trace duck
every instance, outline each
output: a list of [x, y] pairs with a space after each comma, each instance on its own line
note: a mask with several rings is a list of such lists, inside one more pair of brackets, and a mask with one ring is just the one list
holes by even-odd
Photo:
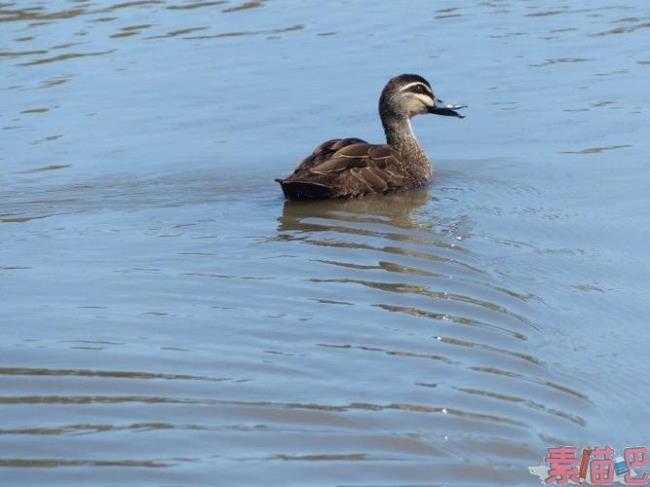
[[390, 79], [382, 90], [379, 101], [379, 114], [386, 138], [386, 144], [371, 144], [359, 138], [352, 137], [328, 140], [317, 146], [311, 154], [301, 161], [292, 174], [285, 178], [275, 180], [281, 185], [285, 198], [292, 200], [314, 200], [358, 197], [368, 194], [375, 194], [416, 188], [425, 185], [431, 180], [433, 173], [431, 162], [413, 132], [411, 118], [418, 115], [431, 114], [464, 118], [458, 111], [467, 105], [446, 104], [436, 97], [429, 82], [418, 74], [401, 74]]

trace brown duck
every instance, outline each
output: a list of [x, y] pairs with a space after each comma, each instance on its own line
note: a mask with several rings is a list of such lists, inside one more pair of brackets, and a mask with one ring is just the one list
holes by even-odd
[[431, 180], [432, 170], [430, 161], [413, 133], [410, 120], [415, 115], [429, 113], [464, 118], [457, 111], [465, 106], [445, 104], [435, 97], [429, 83], [419, 75], [403, 74], [391, 79], [383, 89], [379, 102], [379, 113], [388, 143], [381, 145], [374, 145], [357, 138], [331, 139], [317, 146], [313, 153], [303, 160], [292, 174], [284, 180], [278, 179], [286, 198], [297, 200], [354, 197], [370, 193], [382, 193], [421, 186]]

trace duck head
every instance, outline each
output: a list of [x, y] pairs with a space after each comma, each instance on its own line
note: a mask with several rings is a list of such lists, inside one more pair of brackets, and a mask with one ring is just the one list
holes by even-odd
[[419, 75], [411, 74], [402, 74], [389, 80], [382, 92], [379, 104], [379, 109], [382, 117], [409, 118], [426, 113], [464, 118], [458, 111], [466, 106], [447, 104], [436, 98], [428, 81]]

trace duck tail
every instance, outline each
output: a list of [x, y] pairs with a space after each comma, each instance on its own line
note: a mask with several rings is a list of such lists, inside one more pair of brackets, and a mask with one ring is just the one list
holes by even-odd
[[332, 198], [336, 196], [331, 188], [323, 184], [313, 182], [291, 181], [279, 179], [275, 179], [281, 186], [285, 197], [291, 200], [312, 200]]

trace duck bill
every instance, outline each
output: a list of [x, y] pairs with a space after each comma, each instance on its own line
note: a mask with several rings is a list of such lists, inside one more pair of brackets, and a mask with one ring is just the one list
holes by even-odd
[[464, 118], [465, 116], [456, 111], [466, 107], [466, 105], [459, 105], [449, 104], [445, 103], [440, 100], [436, 100], [433, 106], [430, 107], [428, 111], [432, 114], [447, 116], [452, 116], [460, 118]]

